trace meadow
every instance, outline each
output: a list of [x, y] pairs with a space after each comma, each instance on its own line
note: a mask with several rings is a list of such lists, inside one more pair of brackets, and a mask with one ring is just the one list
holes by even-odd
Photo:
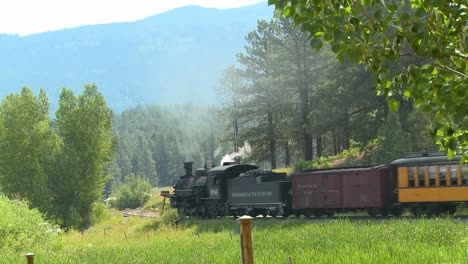
[[[404, 219], [375, 221], [342, 219], [332, 219], [320, 221], [311, 221], [291, 218], [282, 220], [270, 219], [256, 219], [253, 223], [253, 242], [255, 263], [288, 263], [288, 256], [292, 263], [459, 263], [468, 263], [468, 222], [446, 218], [434, 219]], [[169, 212], [160, 218], [122, 217], [118, 211], [113, 211], [112, 215], [106, 220], [83, 232], [73, 231], [62, 234], [60, 243], [51, 248], [39, 248], [31, 249], [35, 254], [35, 263], [133, 263], [241, 263], [239, 226], [233, 218], [209, 220], [185, 220], [173, 223], [174, 212]], [[0, 263], [26, 263], [25, 252], [13, 253], [0, 252]]]

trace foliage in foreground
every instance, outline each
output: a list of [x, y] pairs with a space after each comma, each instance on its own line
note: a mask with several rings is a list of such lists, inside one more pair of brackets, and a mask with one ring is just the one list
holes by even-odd
[[0, 210], [1, 214], [0, 221], [0, 251], [4, 254], [14, 254], [19, 252], [37, 249], [48, 250], [58, 245], [59, 229], [44, 220], [41, 213], [35, 209], [29, 209], [28, 202], [17, 200], [9, 200], [5, 195], [0, 195]]
[[[293, 263], [441, 263], [463, 263], [468, 257], [468, 224], [462, 221], [446, 219], [421, 219], [378, 221], [325, 220], [312, 222], [302, 219], [275, 220], [271, 219], [256, 219], [253, 223], [254, 256], [256, 263], [286, 263], [289, 256]], [[197, 263], [241, 263], [239, 243], [239, 227], [234, 219], [200, 220], [186, 220], [176, 225], [156, 224], [161, 219], [125, 218], [115, 217], [82, 233], [73, 230], [65, 235], [63, 250], [52, 252], [36, 251], [36, 261], [43, 263]], [[18, 263], [24, 260], [23, 256], [5, 255], [0, 252], [0, 258], [13, 263]]]

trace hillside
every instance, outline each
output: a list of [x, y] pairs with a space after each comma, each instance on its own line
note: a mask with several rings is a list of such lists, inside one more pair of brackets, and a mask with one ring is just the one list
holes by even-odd
[[246, 34], [255, 29], [257, 19], [271, 19], [274, 10], [264, 2], [252, 6], [223, 10], [190, 6], [177, 9], [134, 22], [87, 26], [43, 33], [23, 37], [0, 34], [0, 99], [9, 93], [19, 91], [22, 86], [26, 85], [36, 91], [41, 87], [45, 88], [53, 106], [56, 107], [59, 91], [65, 86], [78, 92], [82, 91], [84, 83], [95, 82], [107, 99], [110, 106], [118, 112], [135, 105], [153, 103], [166, 104], [190, 101], [206, 105], [215, 103], [215, 96], [212, 89], [224, 68], [236, 61], [235, 54], [242, 51]]

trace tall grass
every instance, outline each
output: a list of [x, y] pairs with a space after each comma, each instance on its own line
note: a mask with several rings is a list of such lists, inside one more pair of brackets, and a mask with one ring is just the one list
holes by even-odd
[[[468, 262], [468, 223], [459, 220], [443, 219], [420, 219], [373, 221], [354, 221], [343, 219], [309, 222], [303, 219], [272, 220], [258, 219], [253, 222], [254, 256], [256, 263], [286, 263], [289, 256], [293, 263], [462, 263]], [[234, 219], [200, 220], [187, 220], [177, 223], [163, 223], [159, 220], [134, 218], [125, 220], [117, 216], [84, 232], [69, 232], [63, 238], [63, 248], [59, 250], [40, 250], [36, 252], [36, 263], [222, 263], [241, 263], [238, 225]], [[22, 254], [4, 256], [0, 252], [0, 259], [6, 263], [21, 263], [26, 261]]]

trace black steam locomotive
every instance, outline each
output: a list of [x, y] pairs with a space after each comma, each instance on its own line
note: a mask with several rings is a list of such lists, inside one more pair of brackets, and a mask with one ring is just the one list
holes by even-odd
[[234, 216], [246, 214], [253, 215], [269, 215], [273, 216], [280, 215], [288, 215], [291, 207], [291, 197], [288, 192], [291, 188], [291, 181], [288, 180], [286, 173], [276, 173], [269, 171], [264, 171], [253, 165], [228, 163], [224, 163], [223, 166], [215, 167], [209, 170], [202, 168], [195, 170], [195, 175], [192, 174], [192, 162], [185, 162], [184, 166], [186, 173], [174, 185], [174, 192], [171, 196], [171, 207], [176, 208], [182, 213], [188, 216], [213, 218], [212, 217], [231, 215]]
[[457, 206], [468, 201], [468, 169], [466, 164], [460, 164], [460, 155], [448, 161], [444, 153], [411, 153], [387, 165], [323, 169], [296, 173], [289, 176], [284, 173], [278, 173], [263, 170], [253, 165], [228, 163], [209, 169], [202, 168], [196, 169], [194, 175], [191, 161], [184, 163], [186, 173], [174, 184], [174, 193], [170, 194], [171, 206], [187, 216], [206, 218], [213, 218], [218, 216], [261, 215], [280, 216], [299, 215], [320, 217], [324, 214], [330, 216], [337, 212], [360, 211], [367, 211], [369, 215], [400, 215], [403, 209], [408, 209], [416, 215], [438, 215], [442, 213], [454, 214]]

